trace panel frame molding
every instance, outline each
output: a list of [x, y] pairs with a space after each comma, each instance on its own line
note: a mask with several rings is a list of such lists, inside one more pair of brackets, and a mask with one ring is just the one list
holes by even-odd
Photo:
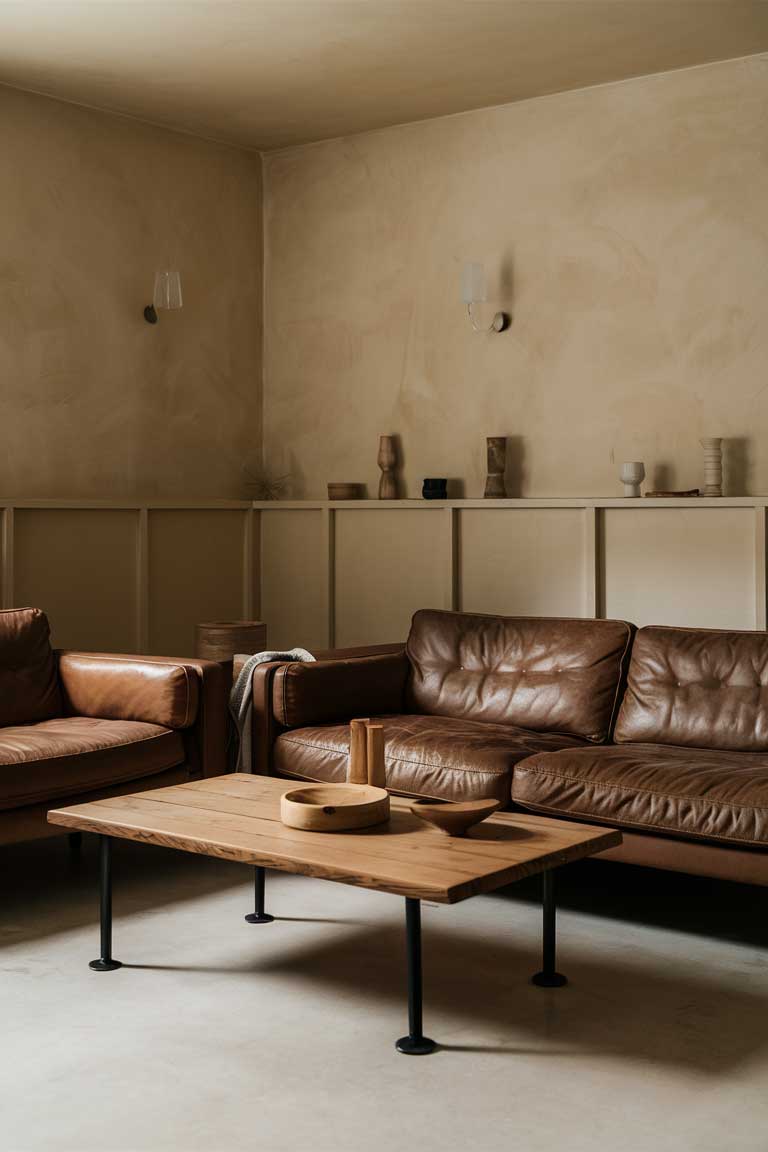
[[754, 539], [755, 629], [765, 629], [768, 625], [767, 530], [768, 496], [740, 497], [649, 498], [591, 497], [485, 499], [481, 498], [428, 501], [423, 499], [387, 500], [374, 499], [337, 501], [323, 499], [307, 500], [253, 501], [253, 509], [273, 511], [315, 511], [323, 516], [325, 546], [321, 577], [324, 583], [325, 616], [323, 630], [330, 648], [336, 641], [334, 590], [336, 575], [335, 538], [335, 510], [354, 509], [372, 511], [391, 509], [420, 510], [427, 514], [443, 514], [445, 527], [442, 561], [444, 566], [443, 589], [443, 607], [454, 610], [461, 604], [460, 553], [462, 545], [459, 511], [476, 509], [506, 511], [557, 509], [581, 510], [583, 518], [583, 614], [585, 618], [603, 618], [605, 614], [605, 569], [604, 512], [610, 509], [620, 509], [639, 515], [652, 510], [694, 509], [703, 511], [711, 509], [751, 509], [754, 513]]

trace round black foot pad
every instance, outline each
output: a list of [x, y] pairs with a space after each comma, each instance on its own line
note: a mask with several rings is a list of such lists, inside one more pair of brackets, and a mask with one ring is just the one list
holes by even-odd
[[253, 924], [266, 924], [274, 921], [274, 916], [264, 913], [259, 914], [257, 913], [246, 914], [244, 918], [246, 922]]
[[108, 960], [100, 959], [89, 962], [89, 968], [95, 971], [112, 971], [118, 969], [122, 966], [121, 962], [113, 959]]
[[395, 1046], [398, 1052], [409, 1055], [422, 1055], [429, 1054], [435, 1051], [437, 1047], [436, 1043], [432, 1040], [426, 1037], [414, 1038], [410, 1036], [404, 1036], [396, 1041]]
[[568, 982], [566, 977], [559, 973], [549, 973], [541, 971], [532, 976], [531, 982], [540, 987], [546, 987], [553, 988], [565, 986]]

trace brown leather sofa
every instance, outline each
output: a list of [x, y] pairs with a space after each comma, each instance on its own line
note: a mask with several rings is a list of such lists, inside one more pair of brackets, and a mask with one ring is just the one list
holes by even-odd
[[416, 613], [407, 644], [323, 653], [315, 664], [284, 663], [259, 666], [254, 682], [254, 771], [308, 780], [340, 781], [345, 778], [350, 717], [373, 716], [385, 723], [387, 786], [400, 794], [455, 799], [492, 796], [534, 812], [622, 828], [623, 844], [603, 856], [651, 866], [768, 885], [768, 633], [649, 627], [638, 630], [622, 621], [495, 617], [426, 610]]
[[225, 691], [221, 666], [209, 661], [54, 651], [50, 646], [48, 622], [43, 611], [27, 608], [0, 612], [0, 844], [58, 834], [63, 830], [46, 823], [48, 808], [176, 783], [225, 772], [226, 725]]

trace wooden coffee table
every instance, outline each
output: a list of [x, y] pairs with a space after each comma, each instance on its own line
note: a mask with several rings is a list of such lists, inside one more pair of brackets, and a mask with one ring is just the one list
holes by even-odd
[[408, 800], [393, 796], [390, 822], [353, 833], [307, 833], [286, 827], [280, 821], [280, 796], [293, 785], [286, 780], [245, 774], [233, 774], [49, 811], [48, 821], [67, 828], [97, 833], [101, 838], [101, 956], [89, 965], [96, 971], [110, 971], [122, 966], [112, 955], [111, 837], [118, 837], [249, 864], [255, 867], [255, 911], [245, 918], [252, 923], [270, 923], [273, 919], [264, 908], [265, 872], [267, 868], [371, 888], [405, 897], [408, 974], [409, 1034], [395, 1042], [399, 1052], [416, 1056], [433, 1051], [436, 1045], [422, 1032], [421, 899], [450, 904], [493, 890], [536, 873], [543, 873], [543, 965], [532, 981], [544, 987], [557, 987], [567, 983], [555, 968], [555, 868], [619, 844], [622, 836], [615, 830], [518, 813], [497, 813], [470, 831], [468, 838], [452, 839], [411, 814]]

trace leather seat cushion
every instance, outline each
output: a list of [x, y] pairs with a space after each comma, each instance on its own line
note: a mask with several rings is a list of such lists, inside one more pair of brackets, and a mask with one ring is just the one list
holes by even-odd
[[116, 782], [153, 775], [185, 761], [182, 734], [151, 723], [127, 721], [112, 721], [80, 717], [65, 717], [45, 721], [35, 725], [0, 728], [0, 808], [9, 809], [100, 787]]
[[[585, 742], [575, 737], [536, 733], [499, 724], [490, 724], [450, 718], [407, 714], [384, 716], [376, 720], [384, 725], [387, 787], [400, 794], [459, 800], [497, 798], [508, 804], [512, 769], [518, 761], [538, 751], [582, 746]], [[274, 765], [279, 774], [326, 782], [345, 782], [349, 750], [349, 725], [342, 724], [294, 729], [280, 735], [275, 744]]]
[[768, 755], [637, 744], [572, 750], [534, 756], [516, 768], [511, 792], [515, 803], [532, 810], [608, 824], [618, 827], [746, 846], [768, 846]]

